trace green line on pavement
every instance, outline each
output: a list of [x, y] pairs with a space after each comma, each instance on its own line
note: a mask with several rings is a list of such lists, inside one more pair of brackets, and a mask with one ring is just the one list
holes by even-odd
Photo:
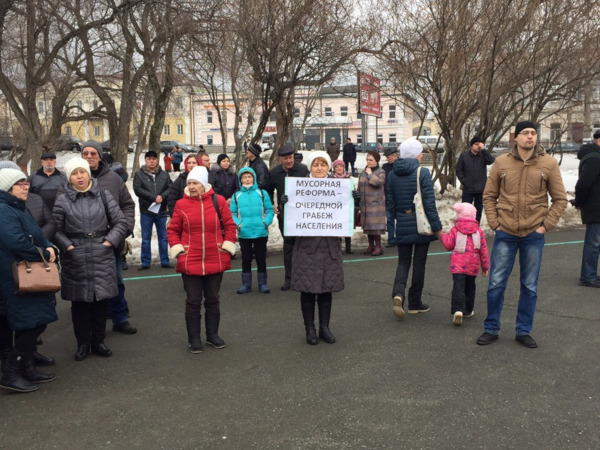
[[[342, 262], [346, 263], [369, 262], [398, 259], [396, 254], [392, 256], [388, 256], [364, 258], [345, 260]], [[181, 276], [177, 272], [176, 274], [172, 274], [149, 276], [134, 277], [124, 278], [124, 281], [137, 281], [153, 279], [169, 278]], [[571, 241], [551, 243], [546, 243], [545, 246], [551, 246], [568, 245], [581, 244], [585, 241]], [[428, 256], [438, 256], [452, 254], [448, 251], [443, 252], [436, 252], [428, 253]], [[268, 266], [267, 270], [280, 269], [284, 269], [283, 264], [278, 266]], [[228, 273], [237, 273], [241, 272], [241, 269], [231, 269], [225, 272]], [[251, 271], [256, 271], [256, 268], [252, 268]]]

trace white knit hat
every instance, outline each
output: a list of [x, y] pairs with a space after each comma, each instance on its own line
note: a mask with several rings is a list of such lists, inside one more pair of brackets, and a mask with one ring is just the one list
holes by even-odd
[[186, 180], [186, 183], [190, 181], [190, 180], [194, 180], [202, 184], [206, 190], [208, 183], [208, 172], [205, 166], [195, 166], [189, 173]]
[[64, 167], [66, 174], [68, 180], [70, 180], [71, 175], [74, 170], [79, 168], [83, 169], [87, 171], [91, 179], [91, 173], [89, 163], [84, 159], [80, 157], [74, 157], [67, 162]]
[[422, 143], [415, 138], [410, 138], [402, 143], [399, 148], [400, 153], [400, 157], [404, 159], [408, 159], [410, 158], [415, 159], [422, 153], [423, 149]]
[[309, 155], [308, 165], [309, 171], [315, 159], [320, 158], [324, 158], [327, 163], [329, 169], [331, 169], [332, 165], [331, 159], [327, 152], [323, 151], [311, 151]]
[[8, 192], [18, 181], [23, 180], [27, 178], [25, 174], [22, 171], [10, 168], [0, 170], [0, 190], [3, 191]]

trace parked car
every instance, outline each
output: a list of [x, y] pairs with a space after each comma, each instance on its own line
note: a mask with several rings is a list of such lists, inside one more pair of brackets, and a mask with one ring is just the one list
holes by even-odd
[[380, 143], [366, 143], [366, 147], [367, 148], [363, 149], [363, 143], [356, 145], [356, 151], [359, 152], [366, 152], [370, 151], [375, 150], [379, 152], [383, 152], [383, 145]]
[[[110, 140], [108, 140], [101, 143], [101, 145], [102, 151], [105, 152], [105, 153], [110, 151]], [[133, 145], [129, 144], [128, 145], [128, 153], [133, 153], [134, 151], [134, 149]]]
[[553, 147], [547, 148], [548, 152], [551, 153], [556, 153], [561, 151], [561, 149], [563, 153], [577, 153], [579, 150], [582, 144], [571, 142], [562, 142], [564, 143], [557, 144]]
[[445, 149], [445, 142], [443, 138], [436, 136], [417, 136], [417, 138], [423, 145], [425, 150], [426, 144], [432, 151], [435, 147], [437, 153], [443, 153]]
[[165, 141], [160, 141], [160, 149], [161, 153], [168, 152], [172, 150], [176, 145], [180, 147], [184, 153], [196, 153], [197, 151], [196, 147], [189, 145], [184, 144], [178, 141], [170, 140]]
[[63, 151], [82, 152], [81, 144], [84, 142], [79, 137], [68, 135], [62, 135], [59, 137], [60, 149]]

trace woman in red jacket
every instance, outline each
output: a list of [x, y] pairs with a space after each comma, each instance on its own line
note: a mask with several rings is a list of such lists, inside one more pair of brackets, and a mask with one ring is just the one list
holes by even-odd
[[208, 183], [208, 172], [204, 166], [193, 167], [188, 175], [187, 184], [183, 198], [177, 201], [167, 232], [168, 241], [170, 246], [170, 257], [177, 259], [176, 271], [181, 273], [187, 297], [185, 315], [190, 353], [202, 353], [201, 330], [201, 306], [204, 297], [206, 343], [216, 348], [225, 348], [225, 342], [217, 335], [220, 320], [219, 293], [223, 272], [231, 268], [231, 255], [235, 254], [236, 227], [228, 205], [224, 198], [216, 194]]

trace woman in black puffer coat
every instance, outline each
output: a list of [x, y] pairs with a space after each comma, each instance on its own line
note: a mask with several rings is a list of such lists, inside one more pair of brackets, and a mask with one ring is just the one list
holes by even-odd
[[220, 154], [217, 158], [217, 168], [209, 170], [209, 183], [217, 194], [222, 195], [230, 204], [233, 194], [240, 189], [237, 175], [231, 166], [229, 156], [225, 154]]
[[[39, 389], [38, 383], [49, 382], [56, 378], [54, 374], [44, 374], [36, 371], [34, 364], [34, 356], [36, 340], [45, 329], [47, 324], [57, 320], [54, 292], [45, 292], [19, 295], [15, 293], [15, 285], [12, 273], [12, 263], [20, 261], [41, 261], [40, 249], [44, 257], [52, 263], [55, 259], [54, 249], [26, 209], [25, 201], [28, 195], [29, 185], [23, 172], [11, 168], [0, 170], [0, 291], [1, 295], [0, 306], [0, 352], [2, 352], [2, 377], [0, 387], [17, 392], [30, 392]], [[13, 332], [14, 330], [14, 347], [12, 347]]]
[[104, 345], [106, 321], [108, 310], [108, 300], [118, 295], [115, 255], [113, 250], [124, 238], [127, 232], [126, 220], [117, 203], [109, 192], [98, 187], [97, 181], [91, 179], [89, 164], [81, 158], [73, 158], [66, 163], [65, 169], [69, 183], [64, 192], [57, 197], [53, 211], [53, 216], [57, 226], [55, 240], [64, 256], [61, 277], [62, 287], [61, 292], [62, 298], [72, 302], [71, 308], [74, 331], [79, 346], [74, 359], [81, 362], [91, 352], [107, 358], [113, 353]]

